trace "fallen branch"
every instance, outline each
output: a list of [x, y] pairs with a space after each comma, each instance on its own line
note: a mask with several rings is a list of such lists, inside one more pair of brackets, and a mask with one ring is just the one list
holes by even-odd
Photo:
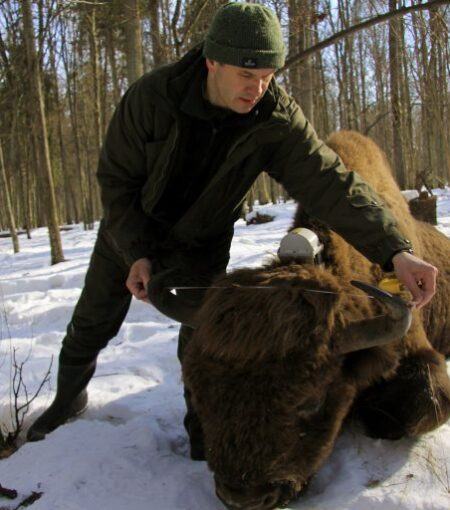
[[30, 506], [39, 499], [40, 499], [43, 494], [43, 492], [37, 492], [33, 491], [30, 496], [26, 497], [20, 504], [13, 509], [14, 510], [18, 510], [23, 507], [27, 507]]
[[3, 487], [0, 483], [0, 495], [9, 499], [13, 499], [17, 498], [18, 493], [17, 492], [15, 489], [9, 489], [5, 487]]

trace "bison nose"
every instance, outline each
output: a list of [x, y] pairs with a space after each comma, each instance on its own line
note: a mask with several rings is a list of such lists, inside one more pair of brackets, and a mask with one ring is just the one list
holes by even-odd
[[221, 481], [216, 478], [216, 493], [218, 497], [225, 505], [230, 510], [271, 510], [279, 507], [282, 503], [286, 503], [286, 495], [284, 489], [281, 485], [272, 485], [266, 484], [260, 487], [254, 487], [232, 486]]
[[280, 496], [278, 488], [273, 488], [269, 493], [265, 493], [255, 497], [251, 496], [248, 498], [241, 494], [237, 496], [233, 495], [229, 495], [230, 499], [224, 500], [218, 492], [219, 497], [229, 510], [273, 510], [279, 506]]
[[262, 495], [260, 504], [259, 508], [262, 510], [269, 510], [273, 509], [277, 507], [280, 501], [280, 489], [277, 487], [272, 487], [271, 491]]

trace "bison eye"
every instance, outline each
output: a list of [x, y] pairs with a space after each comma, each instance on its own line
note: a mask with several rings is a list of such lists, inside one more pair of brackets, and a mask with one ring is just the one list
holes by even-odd
[[322, 408], [325, 402], [325, 397], [320, 396], [316, 397], [311, 397], [307, 398], [297, 405], [297, 411], [298, 415], [302, 417], [311, 416], [317, 414]]

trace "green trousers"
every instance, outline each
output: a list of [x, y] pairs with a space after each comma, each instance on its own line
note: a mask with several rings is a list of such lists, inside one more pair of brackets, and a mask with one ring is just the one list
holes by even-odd
[[131, 300], [131, 295], [126, 286], [126, 280], [128, 276], [128, 268], [112, 248], [100, 228], [98, 236], [91, 258], [85, 280], [83, 289], [68, 326], [66, 335], [63, 341], [62, 354], [65, 359], [96, 358], [98, 354], [118, 332], [127, 314]]
[[[76, 365], [85, 364], [96, 359], [99, 353], [118, 332], [127, 314], [132, 297], [125, 284], [128, 276], [129, 269], [117, 254], [100, 227], [99, 233], [90, 262], [81, 296], [75, 308], [64, 339], [60, 355], [60, 362], [66, 365]], [[191, 404], [189, 391], [185, 389], [187, 412], [184, 423], [191, 440], [192, 456], [201, 458], [201, 453], [196, 449], [202, 447], [202, 436], [200, 423]], [[193, 334], [193, 330], [186, 325], [182, 325], [180, 329], [178, 347], [178, 358], [182, 363], [183, 353]], [[196, 293], [189, 292], [189, 299], [197, 300], [201, 298], [204, 290]]]

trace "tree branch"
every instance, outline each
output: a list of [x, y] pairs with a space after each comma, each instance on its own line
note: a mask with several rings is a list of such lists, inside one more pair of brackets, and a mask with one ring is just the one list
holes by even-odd
[[202, 4], [198, 9], [193, 18], [193, 19], [190, 24], [186, 29], [182, 40], [183, 44], [187, 39], [194, 28], [199, 19], [201, 14], [207, 5], [209, 1], [210, 0], [204, 0]]
[[176, 48], [176, 52], [178, 58], [179, 56], [179, 50], [180, 44], [181, 44], [178, 36], [177, 25], [180, 16], [181, 8], [181, 0], [177, 0], [176, 3], [174, 13], [171, 22], [171, 28], [174, 41]]
[[423, 4], [414, 5], [407, 7], [403, 7], [397, 10], [388, 12], [342, 30], [324, 40], [319, 43], [308, 48], [294, 56], [286, 60], [284, 67], [277, 71], [277, 74], [282, 72], [309, 56], [334, 44], [347, 36], [381, 23], [396, 17], [405, 15], [411, 12], [422, 10], [428, 10], [443, 5], [448, 5], [449, 0], [433, 0]]

